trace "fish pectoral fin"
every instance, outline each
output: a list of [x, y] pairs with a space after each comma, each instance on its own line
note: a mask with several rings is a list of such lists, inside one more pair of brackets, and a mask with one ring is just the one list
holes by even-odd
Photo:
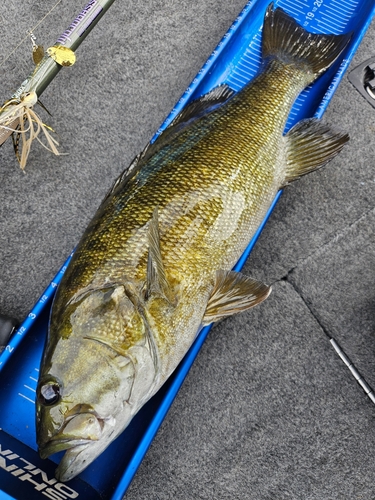
[[245, 310], [250, 308], [260, 303], [267, 298], [271, 291], [271, 288], [261, 282], [255, 280], [235, 271], [230, 271], [218, 270], [216, 276], [216, 282], [211, 296], [208, 302], [205, 314], [202, 323], [206, 325]]
[[154, 294], [162, 295], [168, 302], [172, 304], [174, 303], [174, 299], [171, 288], [167, 279], [162, 258], [160, 244], [160, 237], [158, 217], [158, 206], [154, 210], [152, 218], [149, 223], [148, 230], [148, 236], [149, 248], [147, 268], [146, 298]]
[[287, 154], [286, 152], [287, 165], [284, 186], [306, 174], [321, 167], [338, 154], [349, 139], [349, 135], [333, 131], [327, 126], [314, 119], [307, 119], [299, 122], [291, 129], [285, 137]]

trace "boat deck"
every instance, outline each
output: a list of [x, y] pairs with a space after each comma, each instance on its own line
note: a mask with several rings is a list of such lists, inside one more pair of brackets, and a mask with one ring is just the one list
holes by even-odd
[[[375, 407], [356, 383], [327, 340], [330, 334], [337, 340], [371, 386], [375, 386], [375, 111], [350, 84], [346, 74], [324, 115], [323, 121], [351, 134], [350, 144], [328, 165], [285, 189], [242, 272], [273, 285], [273, 294], [260, 307], [224, 321], [212, 329], [126, 495], [126, 500], [209, 499], [374, 499]], [[0, 149], [1, 178], [0, 227], [0, 311], [23, 319], [71, 251], [116, 176], [146, 144], [242, 8], [245, 1], [132, 0], [115, 3], [77, 52], [77, 65], [62, 71], [41, 97], [53, 118], [40, 111], [47, 124], [57, 131], [65, 156], [57, 157], [34, 145], [24, 174], [13, 156], [10, 140]], [[0, 9], [0, 26], [2, 30], [2, 55], [6, 56], [24, 35], [45, 13], [33, 0], [23, 0], [21, 12], [17, 0], [5, 0]], [[31, 46], [25, 43], [1, 69], [0, 102], [16, 89], [30, 68]], [[77, 0], [64, 0], [57, 13], [35, 33], [38, 42], [48, 47], [81, 5]], [[355, 56], [348, 71], [375, 54], [375, 26], [373, 22]], [[53, 7], [54, 0], [42, 4]], [[340, 1], [336, 13], [340, 20]]]

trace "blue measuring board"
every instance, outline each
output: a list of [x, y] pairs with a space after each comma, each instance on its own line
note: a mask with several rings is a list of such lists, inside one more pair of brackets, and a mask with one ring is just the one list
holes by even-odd
[[[0, 498], [33, 499], [51, 498], [56, 499], [79, 498], [96, 499], [121, 499], [167, 412], [209, 331], [209, 327], [204, 328], [178, 368], [158, 393], [143, 407], [123, 434], [92, 464], [76, 478], [66, 484], [59, 483], [54, 477], [54, 470], [61, 455], [56, 455], [46, 460], [41, 460], [37, 453], [35, 437], [35, 394], [40, 360], [48, 326], [49, 313], [54, 292], [68, 264], [68, 259], [0, 356], [0, 405], [3, 410], [0, 415]], [[281, 7], [309, 31], [328, 34], [354, 33], [351, 42], [345, 52], [319, 80], [302, 92], [296, 101], [290, 114], [286, 127], [288, 129], [301, 119], [311, 117], [321, 117], [352, 58], [375, 12], [374, 0], [280, 0], [275, 2], [275, 7]], [[186, 104], [224, 82], [237, 92], [256, 75], [260, 65], [261, 55], [262, 24], [268, 1], [255, 0], [248, 3], [229, 29], [155, 135], [154, 139], [167, 126]], [[234, 269], [240, 270], [254, 245], [278, 198], [279, 193], [261, 226]]]

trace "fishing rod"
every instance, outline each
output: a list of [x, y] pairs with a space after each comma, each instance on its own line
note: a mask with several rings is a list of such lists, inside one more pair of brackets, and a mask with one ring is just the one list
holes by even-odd
[[[90, 0], [88, 3], [64, 32], [60, 35], [52, 49], [62, 47], [74, 53], [75, 51], [103, 16], [115, 0]], [[20, 86], [7, 102], [10, 103], [6, 108], [11, 111], [13, 106], [19, 101], [22, 101], [22, 97], [31, 93], [35, 93], [38, 98], [55, 77], [64, 65], [58, 62], [54, 58], [54, 51], [47, 51], [30, 75], [24, 80]], [[15, 319], [0, 313], [0, 354], [11, 335], [14, 331], [18, 323]], [[0, 127], [0, 147], [18, 128], [23, 126], [23, 117], [14, 115], [15, 118], [8, 121], [6, 126]], [[5, 108], [0, 108], [0, 118], [1, 116], [1, 111]]]
[[[7, 105], [0, 109], [0, 115], [12, 111], [12, 105], [18, 104], [22, 104], [22, 97], [34, 92], [38, 98], [55, 77], [63, 66], [68, 66], [75, 63], [68, 60], [68, 64], [64, 64], [64, 58], [60, 59], [56, 56], [56, 51], [60, 51], [74, 53], [75, 51], [103, 16], [115, 0], [90, 0], [83, 9], [64, 32], [57, 40], [54, 46], [49, 48], [44, 56], [30, 75], [24, 80], [20, 86], [7, 102]], [[20, 116], [15, 116], [14, 120], [8, 121], [6, 126], [0, 127], [0, 146], [7, 140], [10, 135], [16, 131], [20, 124]]]

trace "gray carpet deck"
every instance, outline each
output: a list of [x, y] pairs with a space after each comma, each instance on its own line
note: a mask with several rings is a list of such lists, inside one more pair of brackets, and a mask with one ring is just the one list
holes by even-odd
[[[273, 284], [273, 294], [261, 307], [222, 322], [211, 332], [125, 497], [130, 500], [201, 499], [239, 499], [262, 500], [285, 499], [354, 499], [371, 500], [375, 498], [375, 408], [359, 388], [329, 344], [326, 333], [335, 336], [371, 384], [375, 387], [375, 196], [375, 112], [344, 78], [323, 119], [351, 135], [351, 142], [338, 157], [325, 168], [306, 177], [286, 189], [245, 267], [245, 273]], [[243, 6], [245, 0], [221, 1], [149, 0], [145, 2], [117, 1], [77, 52], [77, 65], [62, 71], [41, 97], [53, 117], [40, 113], [58, 133], [65, 156], [55, 157], [36, 145], [32, 151], [26, 173], [21, 172], [13, 156], [10, 140], [0, 150], [0, 311], [23, 319], [69, 254], [115, 178], [149, 140]], [[6, 56], [30, 28], [34, 26], [54, 2], [3, 0], [0, 7], [1, 58]], [[31, 43], [26, 41], [0, 69], [0, 102], [8, 98], [31, 69]], [[48, 47], [84, 5], [77, 0], [65, 0], [46, 22], [34, 31], [38, 42]], [[372, 23], [351, 67], [375, 54], [375, 27]]]

